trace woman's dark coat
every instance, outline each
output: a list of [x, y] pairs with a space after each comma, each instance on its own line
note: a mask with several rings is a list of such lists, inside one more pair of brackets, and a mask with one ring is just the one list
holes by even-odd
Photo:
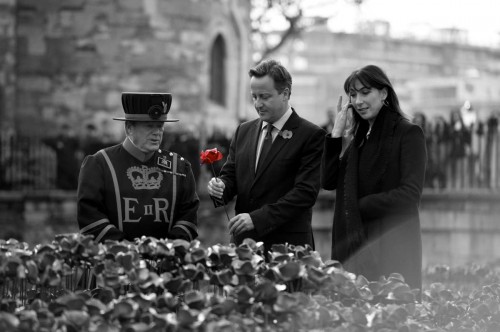
[[341, 262], [348, 271], [366, 276], [369, 280], [377, 280], [381, 275], [388, 276], [393, 272], [402, 274], [411, 288], [421, 288], [422, 249], [419, 214], [419, 205], [423, 187], [426, 162], [426, 149], [424, 135], [420, 127], [410, 122], [397, 113], [383, 106], [374, 124], [369, 139], [364, 138], [368, 128], [368, 123], [362, 119], [355, 138], [341, 159], [342, 139], [327, 135], [321, 168], [321, 180], [323, 189], [336, 190], [336, 196], [333, 227], [332, 258]]

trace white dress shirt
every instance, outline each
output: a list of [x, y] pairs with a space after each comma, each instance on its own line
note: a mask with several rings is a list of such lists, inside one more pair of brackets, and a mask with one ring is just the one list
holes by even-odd
[[[273, 127], [271, 132], [273, 143], [277, 136], [281, 131], [284, 125], [292, 114], [292, 109], [290, 105], [287, 110], [280, 119], [279, 118], [276, 122], [272, 123]], [[257, 167], [261, 152], [264, 139], [267, 133], [267, 128], [265, 129], [263, 128], [267, 126], [268, 122], [263, 121], [262, 124], [261, 132], [257, 148], [257, 157], [256, 159], [255, 170]]]

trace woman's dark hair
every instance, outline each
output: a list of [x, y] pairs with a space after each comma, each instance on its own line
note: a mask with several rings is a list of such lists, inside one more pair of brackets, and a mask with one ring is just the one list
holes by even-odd
[[[386, 102], [389, 109], [398, 113], [404, 118], [408, 118], [402, 111], [399, 104], [399, 100], [390, 80], [382, 69], [374, 65], [368, 65], [352, 72], [345, 81], [344, 86], [344, 90], [347, 95], [349, 95], [349, 91], [354, 85], [357, 79], [364, 86], [368, 88], [375, 88], [379, 90], [386, 88], [387, 94]], [[355, 111], [354, 113], [355, 122], [359, 122], [361, 118]]]
[[279, 62], [272, 59], [268, 59], [261, 62], [256, 66], [249, 70], [249, 76], [259, 78], [268, 75], [273, 79], [276, 90], [281, 94], [287, 87], [289, 91], [289, 96], [291, 95], [292, 81], [291, 75], [283, 65]]

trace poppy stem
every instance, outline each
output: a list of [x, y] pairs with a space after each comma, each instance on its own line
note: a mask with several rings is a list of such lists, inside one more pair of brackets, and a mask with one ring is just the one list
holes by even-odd
[[[223, 207], [228, 221], [230, 221], [230, 218], [228, 213], [227, 210], [227, 209], [224, 201]], [[211, 165], [212, 171], [214, 175], [217, 178], [215, 179], [219, 179], [219, 175], [218, 177], [217, 175], [214, 168], [213, 163], [209, 164]], [[220, 176], [220, 173], [219, 174]]]

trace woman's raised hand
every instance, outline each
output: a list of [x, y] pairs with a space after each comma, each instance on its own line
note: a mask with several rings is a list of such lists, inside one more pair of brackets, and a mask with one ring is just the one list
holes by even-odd
[[350, 120], [348, 120], [351, 111], [349, 109], [349, 103], [342, 105], [342, 96], [339, 96], [338, 102], [337, 105], [337, 113], [331, 135], [333, 137], [342, 137], [345, 131], [348, 127], [350, 124]]

